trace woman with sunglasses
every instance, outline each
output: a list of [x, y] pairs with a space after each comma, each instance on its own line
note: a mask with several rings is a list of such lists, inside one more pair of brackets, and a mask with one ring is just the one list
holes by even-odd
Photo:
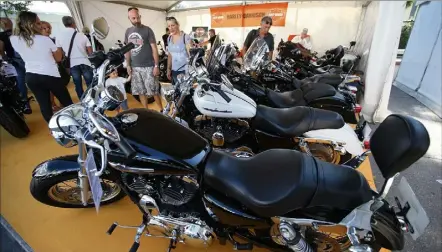
[[39, 105], [44, 119], [49, 122], [53, 114], [50, 97], [50, 93], [54, 94], [63, 106], [68, 106], [72, 104], [72, 100], [67, 89], [63, 84], [58, 70], [57, 63], [61, 61], [62, 57], [62, 51], [56, 47], [54, 43], [49, 37], [42, 35], [42, 30], [41, 23], [36, 13], [25, 11], [21, 11], [17, 18], [14, 34], [11, 38], [11, 43], [13, 47], [22, 57], [25, 63], [26, 71], [26, 83], [33, 93]]
[[168, 47], [167, 49], [168, 53], [167, 76], [169, 80], [172, 80], [172, 85], [176, 84], [178, 75], [183, 74], [187, 71], [187, 67], [189, 54], [190, 42], [190, 37], [186, 34], [180, 30], [179, 22], [173, 17], [167, 17], [167, 24], [169, 29], [170, 35], [168, 39]]
[[255, 39], [259, 37], [265, 40], [269, 48], [269, 59], [272, 59], [273, 55], [274, 47], [274, 38], [272, 34], [269, 31], [272, 25], [272, 18], [268, 16], [264, 16], [261, 20], [261, 24], [260, 28], [251, 30], [248, 34], [244, 43], [242, 54], [244, 56], [247, 51], [247, 50], [251, 45]]

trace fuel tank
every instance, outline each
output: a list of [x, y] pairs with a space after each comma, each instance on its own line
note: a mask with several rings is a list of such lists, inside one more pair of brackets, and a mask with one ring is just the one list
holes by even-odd
[[199, 84], [194, 93], [193, 97], [194, 103], [199, 112], [205, 115], [213, 117], [222, 118], [253, 118], [256, 113], [256, 103], [249, 97], [243, 93], [236, 89], [231, 90], [224, 85], [221, 85], [221, 90], [232, 100], [227, 101], [218, 93], [211, 90], [207, 91], [203, 90], [202, 86]]
[[192, 173], [197, 173], [200, 165], [211, 150], [208, 142], [193, 131], [183, 126], [170, 118], [158, 112], [151, 110], [138, 108], [125, 111], [112, 118], [112, 121], [120, 133], [134, 148], [138, 152], [134, 159], [128, 160], [118, 151], [112, 151], [108, 158], [110, 162], [127, 165], [141, 170], [150, 169], [148, 174], [165, 174], [176, 175]]

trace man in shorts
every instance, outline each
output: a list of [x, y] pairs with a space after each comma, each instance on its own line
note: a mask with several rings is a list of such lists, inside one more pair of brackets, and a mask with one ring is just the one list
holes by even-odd
[[160, 86], [158, 77], [159, 73], [158, 63], [159, 58], [154, 31], [149, 27], [141, 24], [141, 16], [138, 9], [134, 7], [128, 8], [128, 17], [133, 26], [127, 29], [125, 35], [125, 42], [128, 43], [132, 42], [135, 46], [130, 52], [126, 53], [127, 68], [128, 74], [132, 76], [131, 82], [133, 95], [139, 95], [142, 105], [146, 108], [148, 108], [148, 97], [153, 96], [159, 109], [163, 109], [160, 93]]

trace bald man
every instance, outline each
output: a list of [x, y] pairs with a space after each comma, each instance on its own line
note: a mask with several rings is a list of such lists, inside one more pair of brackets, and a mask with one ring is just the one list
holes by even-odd
[[[0, 18], [0, 27], [3, 31], [0, 34], [0, 54], [3, 58], [7, 58], [10, 63], [15, 67], [17, 74], [16, 81], [17, 79], [17, 85], [20, 91], [22, 98], [27, 100], [27, 88], [25, 82], [25, 77], [26, 73], [25, 64], [23, 60], [19, 54], [15, 52], [10, 41], [10, 37], [12, 34], [13, 22], [8, 18]], [[27, 114], [33, 113], [28, 103], [26, 106], [24, 113]]]

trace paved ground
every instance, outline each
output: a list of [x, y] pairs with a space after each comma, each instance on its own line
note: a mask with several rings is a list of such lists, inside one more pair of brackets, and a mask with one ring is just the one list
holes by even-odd
[[[425, 233], [415, 242], [410, 236], [406, 235], [406, 245], [404, 251], [414, 252], [419, 251], [442, 251], [442, 179], [442, 144], [441, 140], [442, 134], [442, 119], [437, 116], [427, 108], [415, 99], [394, 86], [393, 86], [388, 109], [390, 113], [397, 113], [411, 116], [420, 121], [425, 125], [430, 135], [431, 143], [429, 150], [426, 155], [411, 167], [400, 175], [395, 181], [394, 186], [398, 184], [402, 176], [405, 176], [428, 215], [430, 222]], [[371, 162], [376, 185], [379, 190], [384, 180], [374, 162]], [[391, 196], [386, 198], [391, 202]]]

